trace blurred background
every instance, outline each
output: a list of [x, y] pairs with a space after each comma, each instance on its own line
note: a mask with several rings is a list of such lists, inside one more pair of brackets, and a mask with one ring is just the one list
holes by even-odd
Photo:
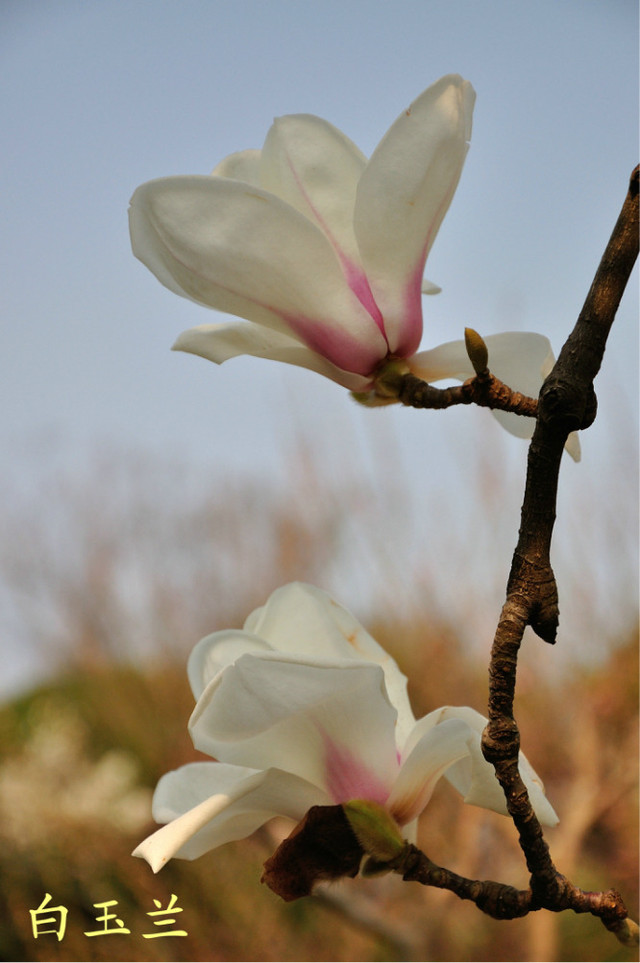
[[[20, 960], [600, 960], [632, 959], [596, 922], [563, 914], [495, 924], [451, 896], [392, 881], [337, 886], [322, 898], [284, 907], [257, 882], [271, 843], [267, 833], [190, 863], [171, 865], [157, 877], [128, 853], [150, 827], [150, 793], [161, 773], [195, 757], [185, 727], [192, 707], [183, 665], [193, 643], [215, 629], [237, 625], [281, 583], [300, 578], [329, 589], [393, 652], [408, 676], [417, 713], [445, 703], [486, 706], [486, 666], [518, 529], [527, 444], [506, 435], [485, 410], [360, 410], [343, 389], [305, 371], [247, 358], [219, 366], [168, 350], [179, 332], [215, 317], [164, 289], [130, 253], [125, 212], [137, 184], [160, 175], [205, 173], [232, 150], [261, 146], [274, 115], [306, 111], [328, 118], [369, 154], [401, 110], [442, 73], [461, 72], [478, 90], [472, 144], [459, 187], [425, 271], [444, 291], [425, 301], [424, 348], [459, 337], [467, 324], [484, 333], [531, 329], [548, 335], [557, 353], [575, 321], [621, 205], [637, 154], [637, 5], [631, 0], [541, 0], [535, 5], [499, 0], [325, 0], [98, 2], [6, 0], [0, 5], [0, 118], [4, 132], [1, 252], [3, 371], [0, 381], [0, 639], [3, 661], [0, 720], [0, 958]], [[553, 556], [560, 588], [561, 631], [553, 649], [531, 636], [523, 648], [516, 710], [525, 750], [544, 779], [562, 823], [548, 836], [559, 868], [586, 889], [618, 888], [634, 911], [637, 900], [637, 277], [634, 273], [612, 332], [597, 387], [599, 419], [582, 437], [583, 462], [563, 461]], [[442, 788], [423, 819], [423, 843], [431, 858], [464, 874], [526, 885], [526, 873], [508, 821], [462, 805]], [[145, 941], [153, 899], [166, 901], [177, 893], [189, 937]], [[33, 938], [29, 913], [47, 894], [70, 909], [66, 936]], [[89, 938], [96, 902], [115, 899], [132, 935]]]

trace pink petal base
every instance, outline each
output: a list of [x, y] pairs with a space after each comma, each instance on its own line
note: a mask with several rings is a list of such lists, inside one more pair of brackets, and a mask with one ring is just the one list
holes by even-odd
[[297, 337], [315, 352], [343, 370], [365, 376], [370, 375], [387, 354], [387, 346], [372, 318], [371, 325], [371, 336], [365, 339], [355, 336], [331, 326], [304, 318], [286, 316], [282, 314], [283, 319]]
[[326, 787], [329, 794], [336, 803], [346, 802], [352, 799], [366, 799], [384, 805], [389, 795], [390, 787], [384, 784], [381, 780], [344, 746], [337, 744], [323, 733], [325, 751]]

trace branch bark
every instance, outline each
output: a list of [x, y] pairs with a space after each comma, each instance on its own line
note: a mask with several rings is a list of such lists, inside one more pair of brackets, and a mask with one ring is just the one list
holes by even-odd
[[451, 891], [464, 900], [471, 900], [486, 914], [496, 919], [516, 919], [543, 908], [556, 912], [571, 909], [577, 913], [589, 913], [601, 919], [606, 928], [613, 932], [623, 944], [633, 946], [638, 944], [638, 926], [629, 919], [626, 908], [620, 894], [613, 890], [598, 893], [582, 891], [566, 880], [563, 880], [562, 893], [550, 899], [539, 899], [532, 889], [522, 890], [490, 880], [473, 880], [461, 876], [435, 864], [417, 847], [409, 844], [402, 862], [394, 869], [407, 881], [413, 881]]
[[494, 376], [488, 369], [467, 380], [461, 385], [440, 389], [409, 373], [400, 377], [397, 392], [398, 399], [404, 405], [419, 408], [428, 408], [441, 409], [460, 404], [473, 404], [535, 418], [538, 412], [538, 401], [513, 390]]
[[[595, 899], [608, 902], [608, 894], [586, 894], [574, 887], [556, 870], [518, 770], [519, 734], [513, 711], [518, 653], [527, 624], [546, 642], [555, 643], [559, 617], [557, 587], [549, 558], [556, 509], [557, 485], [563, 448], [570, 431], [588, 428], [595, 418], [597, 407], [593, 381], [602, 363], [607, 337], [638, 252], [638, 171], [636, 167], [617, 222], [575, 326], [540, 392], [538, 418], [529, 451], [527, 475], [518, 542], [513, 557], [506, 597], [494, 639], [489, 670], [489, 723], [483, 735], [483, 753], [494, 766], [506, 798], [509, 812], [517, 828], [529, 871], [532, 897], [538, 905], [551, 909], [571, 908], [592, 913], [591, 908], [579, 909]], [[610, 927], [605, 914], [602, 920]]]

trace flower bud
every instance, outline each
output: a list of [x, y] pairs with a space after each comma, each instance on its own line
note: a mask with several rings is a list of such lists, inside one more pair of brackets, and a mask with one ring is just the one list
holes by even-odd
[[388, 811], [382, 806], [372, 801], [361, 799], [356, 799], [343, 804], [343, 809], [350, 825], [361, 847], [372, 859], [375, 864], [386, 864], [395, 860], [402, 854], [407, 845], [401, 834], [399, 827]]
[[465, 344], [468, 356], [477, 376], [488, 370], [488, 350], [486, 344], [481, 336], [473, 329], [467, 327], [464, 332], [465, 338]]

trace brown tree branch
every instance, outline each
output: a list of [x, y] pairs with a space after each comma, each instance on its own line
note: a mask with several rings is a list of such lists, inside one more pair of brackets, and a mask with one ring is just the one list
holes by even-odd
[[507, 587], [507, 594], [494, 639], [490, 662], [489, 723], [483, 735], [483, 754], [493, 765], [506, 797], [508, 808], [520, 835], [520, 841], [531, 875], [531, 892], [536, 903], [550, 909], [572, 908], [579, 912], [595, 912], [591, 907], [604, 905], [603, 922], [615, 931], [615, 914], [608, 917], [609, 907], [618, 906], [618, 894], [585, 894], [558, 874], [518, 770], [519, 734], [513, 712], [518, 652], [527, 624], [545, 641], [554, 643], [558, 624], [558, 597], [550, 556], [561, 456], [567, 436], [573, 430], [587, 428], [595, 419], [596, 405], [593, 382], [601, 364], [608, 334], [638, 253], [638, 171], [636, 167], [621, 212], [575, 326], [540, 393], [538, 417], [529, 452], [526, 486], [521, 515], [521, 525]]
[[627, 911], [620, 894], [613, 890], [603, 893], [584, 892], [564, 879], [560, 899], [541, 900], [536, 897], [531, 889], [522, 890], [490, 880], [474, 880], [463, 877], [433, 863], [423, 852], [413, 845], [408, 845], [401, 863], [393, 869], [407, 881], [413, 881], [451, 891], [464, 900], [471, 900], [486, 914], [496, 919], [513, 919], [522, 917], [533, 911], [545, 909], [557, 912], [570, 909], [577, 913], [589, 913], [601, 919], [606, 928], [615, 933], [619, 940], [626, 945], [637, 945], [637, 926], [627, 918]]
[[421, 884], [451, 891], [461, 899], [472, 901], [486, 914], [496, 919], [513, 919], [521, 917], [540, 907], [535, 904], [530, 890], [518, 890], [513, 887], [490, 880], [475, 880], [463, 877], [434, 863], [417, 847], [410, 845], [403, 861], [395, 870], [406, 881], [414, 881]]
[[484, 407], [512, 412], [516, 414], [535, 418], [538, 410], [538, 401], [511, 389], [485, 369], [479, 374], [467, 380], [461, 385], [439, 389], [410, 373], [400, 376], [397, 391], [397, 397], [404, 405], [419, 408], [429, 408], [440, 409], [460, 404], [474, 404]]

